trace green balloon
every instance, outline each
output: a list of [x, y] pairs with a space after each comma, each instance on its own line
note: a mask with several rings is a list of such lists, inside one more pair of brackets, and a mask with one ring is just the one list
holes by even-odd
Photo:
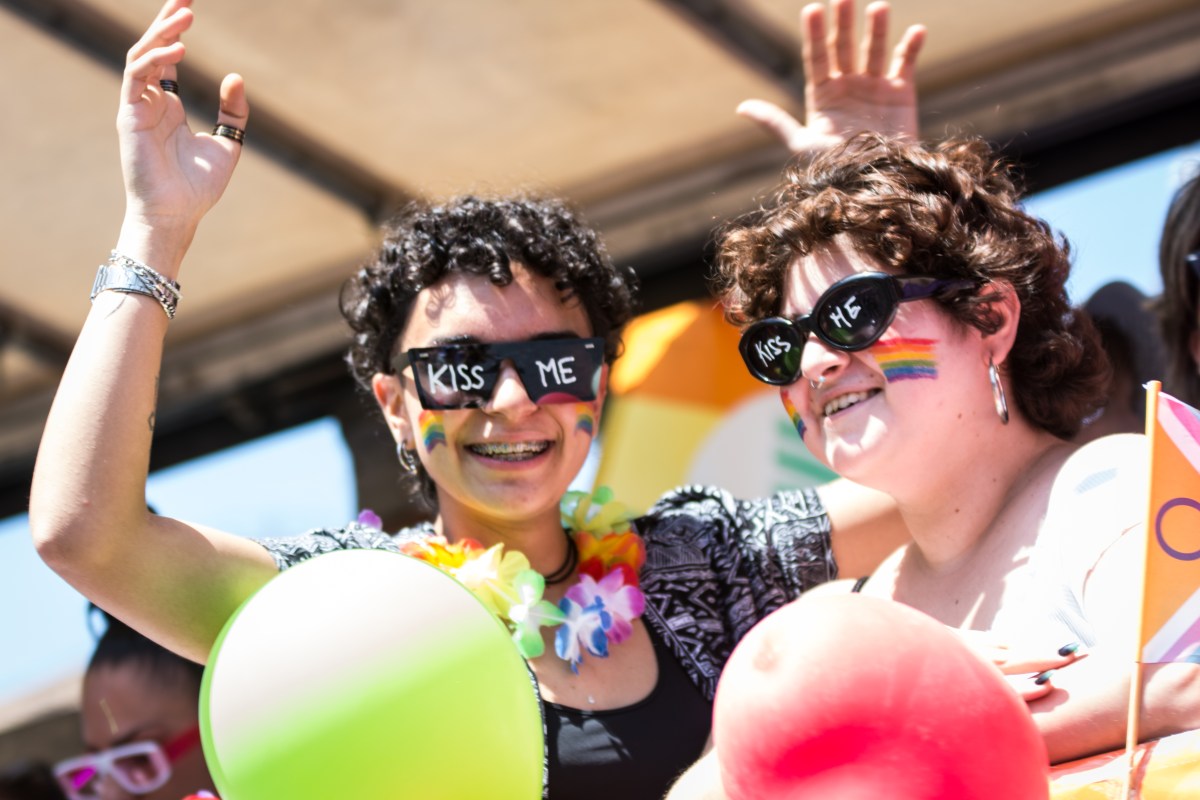
[[514, 647], [507, 628], [464, 587], [429, 564], [383, 551], [340, 551], [320, 556], [282, 573], [244, 603], [225, 625], [214, 647], [202, 682], [200, 719], [204, 752], [222, 800], [372, 800], [461, 798], [534, 799], [542, 796], [544, 746], [541, 711], [530, 671]]

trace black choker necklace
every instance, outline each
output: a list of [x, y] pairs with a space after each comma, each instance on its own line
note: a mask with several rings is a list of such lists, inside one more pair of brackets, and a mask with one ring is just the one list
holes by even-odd
[[552, 573], [544, 576], [545, 585], [553, 585], [563, 582], [572, 576], [578, 563], [578, 548], [572, 535], [564, 530], [568, 545], [563, 564]]

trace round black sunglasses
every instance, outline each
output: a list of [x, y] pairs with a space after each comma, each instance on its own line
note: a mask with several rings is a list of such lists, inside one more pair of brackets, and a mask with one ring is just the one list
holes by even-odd
[[754, 322], [742, 334], [739, 349], [747, 368], [756, 379], [771, 385], [788, 385], [800, 378], [802, 352], [808, 337], [814, 335], [829, 347], [845, 351], [864, 350], [879, 340], [891, 324], [901, 303], [934, 297], [943, 297], [978, 286], [973, 279], [944, 279], [925, 276], [895, 276], [884, 273], [860, 273], [840, 280], [823, 293], [809, 313], [795, 318], [773, 317]]

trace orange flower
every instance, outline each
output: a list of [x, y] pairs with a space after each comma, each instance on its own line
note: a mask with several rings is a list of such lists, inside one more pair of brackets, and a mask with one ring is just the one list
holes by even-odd
[[641, 537], [632, 532], [597, 535], [580, 531], [575, 535], [581, 566], [595, 559], [602, 567], [601, 573], [608, 573], [615, 565], [623, 564], [629, 567], [635, 574], [639, 573], [645, 561], [645, 550]]
[[468, 559], [483, 553], [484, 548], [477, 540], [465, 538], [453, 544], [441, 536], [435, 536], [422, 539], [408, 541], [399, 546], [401, 553], [430, 563], [444, 570], [451, 570], [462, 566]]

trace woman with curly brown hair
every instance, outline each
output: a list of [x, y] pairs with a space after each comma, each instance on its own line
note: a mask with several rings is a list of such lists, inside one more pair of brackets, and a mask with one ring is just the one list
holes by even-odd
[[[1053, 763], [1122, 746], [1135, 631], [1139, 529], [1145, 514], [1146, 449], [1140, 435], [1111, 436], [1078, 448], [1067, 441], [1103, 397], [1109, 369], [1088, 320], [1072, 312], [1064, 287], [1069, 270], [1068, 249], [1043, 222], [1023, 213], [1011, 171], [979, 140], [952, 140], [932, 148], [863, 134], [805, 165], [791, 165], [771, 203], [726, 229], [720, 245], [718, 274], [730, 317], [744, 327], [741, 352], [752, 375], [780, 388], [782, 402], [810, 451], [837, 473], [894, 497], [914, 538], [854, 590], [908, 604], [948, 625], [1018, 649], [1039, 651], [1080, 642], [1091, 655], [1054, 675], [1054, 690], [1029, 704]], [[1200, 726], [1200, 667], [1192, 663], [1147, 666], [1142, 731], [1147, 739]]]
[[[464, 560], [497, 553], [524, 564], [522, 589], [557, 604], [512, 603], [496, 610], [512, 627], [536, 681], [546, 723], [549, 793], [569, 797], [660, 797], [673, 777], [700, 754], [708, 735], [715, 681], [734, 644], [757, 620], [843, 568], [857, 574], [882, 559], [879, 537], [846, 548], [848, 517], [828, 514], [815, 490], [786, 492], [758, 501], [738, 501], [718, 490], [693, 487], [670, 494], [604, 546], [568, 531], [559, 504], [583, 462], [599, 424], [609, 364], [620, 349], [620, 330], [632, 313], [634, 281], [608, 259], [595, 234], [560, 203], [545, 200], [460, 198], [440, 205], [413, 205], [387, 227], [376, 257], [345, 285], [340, 305], [355, 335], [349, 361], [357, 380], [376, 400], [405, 472], [433, 503], [432, 519], [389, 536], [367, 521], [287, 539], [256, 542], [204, 526], [147, 514], [143, 498], [163, 337], [180, 297], [177, 276], [198, 224], [222, 194], [237, 162], [249, 110], [240, 76], [225, 77], [214, 133], [191, 132], [174, 80], [185, 51], [179, 38], [194, 21], [188, 0], [169, 0], [127, 59], [117, 123], [128, 207], [116, 249], [95, 279], [92, 306], [46, 423], [31, 495], [30, 524], [41, 556], [79, 590], [149, 637], [196, 661], [204, 661], [220, 630], [242, 602], [281, 570], [330, 549], [395, 549], [431, 558], [451, 551]], [[911, 66], [920, 38], [910, 36], [897, 52], [898, 78], [887, 80], [899, 107], [911, 111]], [[865, 97], [884, 77], [856, 74]], [[882, 36], [874, 36], [872, 64], [881, 61]], [[875, 10], [871, 30], [881, 34], [883, 15]]]

